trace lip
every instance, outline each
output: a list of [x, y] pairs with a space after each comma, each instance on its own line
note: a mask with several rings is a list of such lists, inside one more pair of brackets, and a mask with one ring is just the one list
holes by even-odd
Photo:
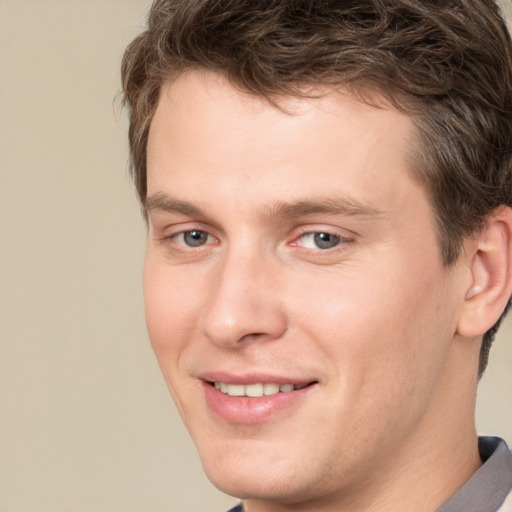
[[256, 372], [239, 375], [223, 372], [206, 372], [199, 375], [198, 378], [204, 381], [211, 382], [222, 382], [228, 384], [243, 384], [266, 383], [286, 384], [291, 383], [297, 385], [304, 385], [318, 380], [314, 378], [310, 378], [287, 376], [278, 376], [274, 374]]
[[[200, 375], [207, 407], [215, 414], [227, 422], [242, 424], [254, 424], [261, 423], [279, 414], [299, 407], [301, 402], [318, 387], [318, 381], [314, 379], [301, 379], [264, 374], [255, 374], [239, 376], [216, 372]], [[306, 385], [306, 387], [287, 392], [280, 392], [276, 394], [259, 397], [232, 397], [217, 390], [211, 383], [220, 382], [230, 384], [272, 383], [281, 384], [292, 383], [296, 385]]]

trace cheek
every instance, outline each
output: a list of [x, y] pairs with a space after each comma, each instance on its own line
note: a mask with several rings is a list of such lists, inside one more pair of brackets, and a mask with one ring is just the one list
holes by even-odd
[[187, 404], [189, 397], [195, 393], [191, 379], [187, 379], [187, 369], [182, 362], [187, 349], [190, 345], [190, 341], [194, 338], [194, 329], [197, 324], [196, 315], [199, 294], [193, 287], [194, 281], [183, 277], [164, 261], [153, 258], [151, 254], [147, 254], [144, 266], [143, 277], [143, 284], [147, 330], [153, 350], [165, 380], [178, 411], [184, 422], [188, 423], [189, 410]]
[[[345, 451], [344, 457], [358, 457], [356, 451], [387, 443], [391, 450], [394, 438], [388, 434], [393, 431], [397, 438], [413, 430], [428, 410], [442, 371], [451, 336], [451, 314], [445, 311], [450, 307], [443, 295], [442, 282], [424, 275], [411, 284], [411, 275], [379, 277], [377, 270], [373, 273], [360, 273], [355, 277], [318, 279], [303, 283], [305, 292], [301, 294], [296, 290], [289, 297], [295, 297], [297, 330], [305, 334], [315, 348], [315, 355], [328, 365], [326, 391], [322, 405], [316, 413], [322, 425], [331, 425], [331, 435]], [[344, 441], [347, 437], [353, 439], [349, 447]]]
[[294, 288], [290, 296], [295, 302], [298, 314], [294, 315], [300, 330], [307, 332], [309, 338], [314, 340], [344, 387], [374, 387], [373, 395], [401, 393], [416, 387], [415, 380], [427, 375], [422, 381], [431, 383], [442, 366], [442, 362], [451, 341], [456, 323], [451, 299], [447, 295], [447, 281], [442, 278], [442, 270], [434, 269], [428, 273], [421, 269], [400, 265], [394, 274], [389, 270], [394, 268], [384, 260], [380, 265], [376, 263], [370, 271], [348, 272], [344, 275], [322, 275], [302, 282], [302, 291]]
[[144, 266], [143, 278], [146, 324], [151, 343], [163, 371], [170, 364], [173, 368], [177, 365], [179, 356], [190, 339], [197, 324], [194, 320], [199, 298], [198, 291], [194, 287], [194, 280], [177, 272], [173, 272], [173, 267], [151, 255], [147, 254]]

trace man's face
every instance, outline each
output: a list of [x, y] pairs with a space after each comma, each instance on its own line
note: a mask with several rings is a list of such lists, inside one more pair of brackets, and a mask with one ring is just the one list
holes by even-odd
[[148, 194], [149, 232], [144, 277], [147, 323], [152, 345], [180, 413], [195, 442], [209, 478], [224, 491], [242, 498], [253, 497], [293, 502], [346, 496], [370, 482], [377, 482], [443, 430], [439, 419], [446, 405], [450, 345], [456, 330], [461, 291], [460, 271], [442, 266], [433, 216], [424, 188], [414, 179], [408, 161], [414, 130], [410, 118], [393, 109], [372, 107], [334, 90], [319, 99], [281, 99], [282, 112], [261, 98], [242, 93], [216, 74], [189, 72], [164, 89], [151, 127], [148, 148]]

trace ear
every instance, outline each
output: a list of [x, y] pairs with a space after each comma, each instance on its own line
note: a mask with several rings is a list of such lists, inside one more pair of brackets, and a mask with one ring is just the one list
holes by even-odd
[[465, 291], [465, 297], [462, 312], [459, 318], [457, 333], [472, 338], [481, 336], [497, 322], [504, 310], [512, 294], [512, 209], [504, 207], [495, 211], [489, 218], [481, 231], [470, 245], [472, 251], [469, 255], [471, 278], [471, 282]]

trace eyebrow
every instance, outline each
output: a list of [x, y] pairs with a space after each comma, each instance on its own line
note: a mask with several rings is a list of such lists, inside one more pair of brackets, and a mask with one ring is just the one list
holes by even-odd
[[205, 216], [199, 208], [188, 202], [175, 199], [163, 193], [156, 193], [146, 198], [144, 205], [144, 211], [146, 216], [158, 211], [172, 213], [178, 213], [189, 216]]
[[280, 202], [270, 207], [270, 217], [295, 218], [315, 214], [338, 215], [344, 215], [351, 216], [355, 215], [370, 216], [374, 217], [383, 213], [372, 206], [347, 195], [335, 195], [337, 196], [320, 197], [316, 197], [312, 200], [307, 199], [297, 201], [292, 203]]
[[[354, 216], [354, 215], [374, 217], [383, 214], [379, 210], [367, 204], [348, 195], [335, 195], [337, 196], [318, 197], [290, 202], [279, 201], [265, 208], [264, 216], [271, 218], [296, 218], [316, 214]], [[208, 217], [201, 209], [191, 203], [173, 198], [163, 193], [156, 193], [147, 197], [144, 206], [144, 211], [147, 216], [154, 212], [176, 213], [188, 216]]]

